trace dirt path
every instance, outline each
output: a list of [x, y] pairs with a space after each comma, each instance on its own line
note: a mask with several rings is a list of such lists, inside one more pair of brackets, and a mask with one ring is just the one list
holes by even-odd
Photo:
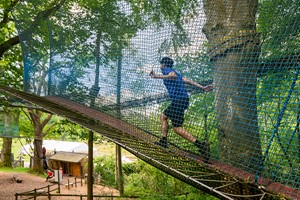
[[[27, 173], [22, 173], [4, 172], [0, 172], [0, 200], [15, 200], [15, 193], [19, 193], [24, 192], [47, 186], [52, 183], [46, 181], [46, 179], [41, 177], [35, 176], [31, 174]], [[62, 185], [61, 188], [61, 194], [87, 194], [87, 184], [80, 185], [82, 184], [77, 184], [77, 188], [76, 186], [70, 187], [70, 190], [66, 187]], [[95, 185], [93, 190], [95, 195], [107, 195], [111, 196], [112, 195], [116, 196], [119, 194], [117, 190], [111, 188]], [[52, 197], [51, 200], [76, 200], [81, 199], [78, 197]], [[22, 183], [16, 183], [14, 180], [14, 176], [18, 177], [18, 178], [22, 179]], [[66, 184], [68, 177], [64, 177], [63, 184]], [[48, 199], [45, 197], [40, 197], [39, 200]], [[70, 182], [74, 181], [74, 178], [70, 178]]]

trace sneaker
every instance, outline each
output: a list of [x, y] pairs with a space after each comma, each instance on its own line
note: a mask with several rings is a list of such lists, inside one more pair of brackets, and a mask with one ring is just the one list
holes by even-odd
[[157, 142], [154, 142], [154, 144], [160, 146], [164, 148], [168, 148], [167, 143], [167, 141], [163, 139], [161, 139]]

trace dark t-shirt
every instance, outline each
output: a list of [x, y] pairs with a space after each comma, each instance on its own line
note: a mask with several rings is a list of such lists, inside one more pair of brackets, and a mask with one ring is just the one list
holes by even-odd
[[163, 75], [167, 75], [171, 72], [173, 72], [177, 75], [177, 79], [175, 80], [173, 80], [163, 79], [164, 84], [166, 87], [168, 91], [170, 97], [173, 101], [176, 100], [183, 98], [188, 98], [188, 94], [183, 82], [182, 77], [183, 79], [182, 75], [173, 69], [168, 67], [166, 67], [161, 69]]

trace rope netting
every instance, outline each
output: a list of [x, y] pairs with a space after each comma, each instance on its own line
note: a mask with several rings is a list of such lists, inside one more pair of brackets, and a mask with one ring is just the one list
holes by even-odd
[[[62, 0], [52, 1], [28, 0], [20, 3], [14, 17], [17, 23], [22, 46], [24, 62], [24, 81], [25, 91], [41, 96], [56, 97], [70, 100], [127, 123], [144, 132], [144, 145], [149, 148], [155, 146], [152, 141], [147, 141], [150, 134], [162, 147], [181, 149], [192, 154], [197, 154], [207, 162], [217, 161], [253, 175], [255, 184], [259, 184], [261, 178], [300, 190], [300, 142], [299, 125], [300, 119], [299, 78], [300, 6], [300, 1], [290, 0], [238, 1], [232, 0], [223, 1], [203, 0], [170, 1], [162, 0], [153, 1], [129, 0], [91, 1], [74, 1]], [[143, 138], [142, 134], [137, 141], [122, 137], [125, 142], [118, 142], [134, 152]], [[155, 159], [157, 151], [149, 151], [148, 156]], [[171, 168], [177, 163], [169, 164]], [[172, 59], [174, 66], [169, 65]]]

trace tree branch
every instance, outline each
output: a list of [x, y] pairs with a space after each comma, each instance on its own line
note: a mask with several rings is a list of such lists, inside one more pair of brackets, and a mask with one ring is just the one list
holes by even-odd
[[3, 17], [0, 23], [0, 29], [4, 27], [8, 22], [9, 21], [8, 14], [9, 13], [8, 9], [5, 9], [3, 13]]
[[28, 111], [33, 122], [35, 125], [35, 123], [38, 119], [38, 117], [36, 113], [35, 114], [33, 109], [28, 109]]
[[0, 44], [0, 60], [3, 57], [4, 53], [14, 46], [20, 43], [19, 36], [15, 36], [5, 41], [4, 43]]
[[[33, 30], [36, 30], [36, 28], [41, 20], [45, 20], [46, 19], [55, 12], [60, 9], [63, 4], [64, 4], [66, 0], [61, 0], [58, 4], [49, 9], [39, 12], [36, 16], [32, 25], [22, 32], [19, 36], [14, 37], [9, 39], [0, 45], [0, 59], [3, 57], [4, 53], [12, 47], [20, 43], [20, 41], [19, 37], [30, 37], [33, 32]], [[19, 1], [20, 0], [17, 0], [13, 1], [10, 7], [11, 8], [15, 7], [15, 6]], [[4, 23], [3, 25], [4, 25], [8, 22], [5, 23], [5, 20], [9, 20], [7, 19], [0, 21]], [[9, 9], [6, 9], [6, 12], [9, 12]]]
[[60, 123], [55, 122], [57, 123], [52, 124], [47, 130], [43, 131], [43, 137], [45, 137], [53, 127], [59, 124]]
[[57, 5], [53, 6], [53, 7], [46, 10], [44, 10], [38, 13], [34, 19], [34, 20], [30, 27], [22, 32], [20, 35], [21, 38], [25, 38], [31, 36], [31, 34], [34, 32], [32, 31], [37, 29], [36, 28], [41, 20], [45, 20], [49, 18], [50, 14], [51, 15], [61, 8], [61, 7], [65, 2], [67, 0], [61, 0]]
[[32, 125], [32, 121], [31, 118], [23, 108], [21, 108], [21, 109], [25, 115], [31, 123]]
[[53, 115], [54, 114], [50, 114], [46, 117], [47, 118], [43, 120], [41, 124], [43, 128], [44, 127], [45, 127], [48, 122], [49, 122]]

